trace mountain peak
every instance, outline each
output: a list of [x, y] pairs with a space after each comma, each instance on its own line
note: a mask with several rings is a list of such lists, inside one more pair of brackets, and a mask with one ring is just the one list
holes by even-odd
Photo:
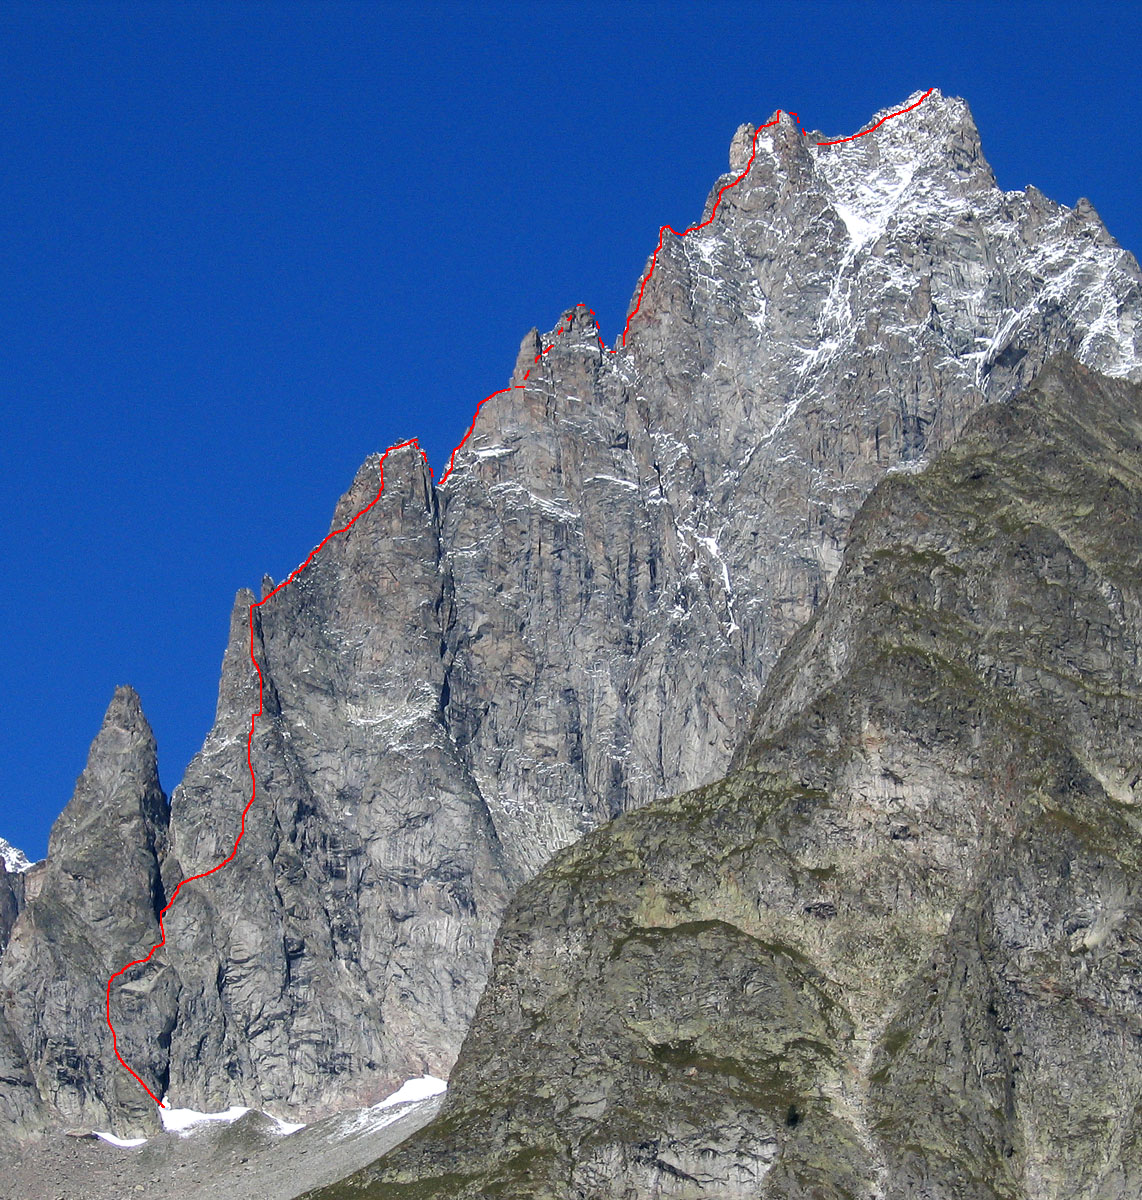
[[149, 724], [143, 714], [140, 696], [131, 685], [118, 685], [114, 691], [103, 720], [103, 728], [113, 727], [132, 730], [143, 728], [150, 732]]
[[131, 685], [117, 685], [104, 715], [100, 731], [91, 747], [88, 763], [89, 768], [94, 756], [112, 749], [117, 753], [121, 748], [119, 744], [125, 738], [133, 749], [145, 758], [155, 758], [155, 739], [149, 723], [144, 715], [140, 695]]
[[962, 98], [945, 96], [936, 88], [928, 94], [918, 90], [902, 103], [878, 110], [854, 137], [853, 133], [824, 135], [814, 131], [805, 139], [815, 146], [821, 169], [830, 175], [851, 176], [857, 188], [866, 181], [875, 189], [877, 176], [887, 170], [901, 171], [906, 167], [910, 176], [928, 173], [959, 190], [986, 190], [995, 187], [995, 178], [983, 154], [980, 135], [969, 106]]
[[4, 838], [0, 838], [0, 863], [8, 873], [15, 874], [25, 872], [36, 864], [29, 860], [23, 851], [13, 846]]
[[139, 694], [130, 685], [116, 687], [98, 732], [91, 745], [86, 765], [77, 782], [73, 797], [53, 827], [49, 844], [49, 855], [57, 856], [86, 845], [93, 833], [93, 825], [112, 827], [125, 820], [129, 826], [141, 819], [150, 826], [165, 827], [167, 818], [165, 797], [159, 783], [155, 737], [143, 712]]
[[[509, 892], [561, 848], [613, 816], [717, 778], [725, 769], [778, 653], [823, 601], [837, 575], [857, 505], [889, 470], [945, 449], [986, 400], [1008, 401], [1053, 352], [1070, 351], [1092, 368], [1142, 375], [1138, 265], [1091, 234], [1095, 216], [994, 187], [966, 104], [933, 91], [885, 109], [842, 145], [818, 148], [787, 113], [761, 132], [745, 124], [733, 135], [731, 165], [751, 168], [715, 182], [702, 228], [663, 234], [636, 282], [622, 352], [604, 353], [590, 309], [565, 308], [551, 330], [526, 333], [509, 387], [489, 395], [438, 493], [415, 443], [387, 454], [370, 457], [335, 510], [333, 536], [298, 577], [250, 615], [253, 593], [241, 592], [234, 612], [214, 728], [175, 793], [166, 852], [151, 740], [135, 693], [117, 691], [79, 787], [53, 841], [40, 908], [98, 928], [106, 976], [89, 973], [96, 1014], [110, 973], [152, 944], [155, 914], [179, 878], [211, 870], [230, 854], [249, 803], [246, 841], [224, 869], [183, 889], [162, 959], [181, 1000], [146, 1006], [131, 1064], [150, 1061], [156, 1084], [197, 1110], [272, 1099], [305, 1111], [362, 1100], [412, 1073], [447, 1074], [487, 976], [487, 957]], [[25, 1004], [10, 1020], [37, 1048], [37, 1072], [53, 1081], [61, 1061], [10, 951], [11, 992]], [[71, 931], [28, 922], [43, 961], [74, 963]], [[152, 1027], [168, 1039], [142, 1053]], [[713, 956], [717, 935], [694, 931]]]

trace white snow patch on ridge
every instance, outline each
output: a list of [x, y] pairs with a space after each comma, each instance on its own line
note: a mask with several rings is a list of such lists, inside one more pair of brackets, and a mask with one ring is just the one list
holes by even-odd
[[423, 1100], [445, 1092], [448, 1083], [436, 1077], [426, 1075], [406, 1081], [399, 1089], [373, 1108], [385, 1108], [400, 1104]]
[[398, 1090], [379, 1103], [358, 1113], [352, 1124], [345, 1129], [344, 1136], [356, 1135], [365, 1132], [375, 1132], [399, 1120], [411, 1109], [407, 1106], [421, 1104], [427, 1100], [446, 1091], [448, 1086], [444, 1080], [430, 1076], [422, 1076], [405, 1082]]
[[9, 873], [24, 873], [36, 864], [28, 859], [24, 852], [13, 846], [4, 839], [0, 837], [0, 859]]

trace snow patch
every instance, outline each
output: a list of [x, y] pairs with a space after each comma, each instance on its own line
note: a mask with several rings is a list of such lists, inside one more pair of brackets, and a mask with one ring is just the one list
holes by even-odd
[[860, 246], [874, 238], [879, 230], [878, 222], [860, 213], [854, 208], [838, 202], [834, 202], [834, 209], [845, 225], [850, 239], [856, 246]]
[[731, 582], [729, 570], [715, 538], [695, 534], [696, 540], [720, 566], [723, 580], [729, 619], [729, 626], [726, 632], [728, 636], [740, 630], [734, 611], [734, 601], [735, 597]]
[[401, 1104], [424, 1100], [445, 1092], [447, 1088], [447, 1082], [436, 1077], [426, 1075], [406, 1081], [399, 1089], [373, 1108], [386, 1108]]
[[168, 1132], [184, 1134], [200, 1124], [211, 1122], [232, 1123], [251, 1110], [246, 1106], [233, 1106], [222, 1112], [216, 1113], [204, 1113], [189, 1109], [167, 1108], [165, 1098], [160, 1111], [160, 1116], [164, 1129]]
[[146, 1143], [147, 1138], [121, 1138], [109, 1132], [97, 1131], [93, 1131], [93, 1135], [103, 1141], [114, 1146], [122, 1148], [135, 1148]]
[[721, 554], [717, 541], [712, 537], [698, 535], [697, 540], [716, 561], [720, 565], [726, 593], [731, 596], [733, 595], [728, 568]]
[[24, 852], [13, 846], [4, 839], [0, 837], [0, 859], [9, 873], [22, 873], [27, 871], [36, 864], [28, 859]]
[[870, 180], [863, 180], [842, 199], [839, 195], [833, 202], [834, 209], [845, 225], [854, 250], [858, 250], [884, 233], [891, 218], [895, 214], [899, 200], [914, 178], [915, 164], [907, 161], [889, 165], [887, 170], [880, 172]]
[[446, 1091], [447, 1082], [431, 1076], [422, 1076], [405, 1082], [398, 1090], [376, 1105], [358, 1112], [351, 1123], [346, 1127], [342, 1136], [346, 1137], [367, 1132], [375, 1132], [403, 1118], [410, 1108]]
[[689, 235], [687, 249], [693, 249], [704, 263], [709, 266], [715, 266], [719, 244], [718, 238], [705, 233]]
[[[206, 1113], [184, 1108], [167, 1108], [165, 1097], [160, 1111], [160, 1118], [165, 1131], [181, 1136], [187, 1136], [201, 1126], [212, 1123], [231, 1124], [251, 1110], [243, 1106], [233, 1106], [222, 1112]], [[93, 1135], [109, 1144], [122, 1148], [135, 1148], [146, 1143], [147, 1138], [121, 1138], [109, 1132], [93, 1131]], [[275, 1123], [279, 1134], [286, 1136], [305, 1128], [305, 1123], [293, 1123], [264, 1112], [266, 1117]]]
[[597, 475], [588, 478], [583, 482], [588, 483], [599, 481], [603, 481], [611, 483], [633, 490], [638, 490], [638, 484], [633, 482], [608, 475]]

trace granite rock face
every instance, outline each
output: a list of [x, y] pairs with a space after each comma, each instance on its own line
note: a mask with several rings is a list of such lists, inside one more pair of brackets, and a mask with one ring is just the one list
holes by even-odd
[[[486, 402], [444, 486], [436, 486], [414, 446], [388, 454], [381, 499], [379, 460], [367, 461], [333, 516], [336, 536], [301, 575], [248, 614], [253, 595], [238, 594], [213, 730], [172, 797], [156, 886], [148, 833], [123, 863], [133, 877], [90, 880], [83, 897], [91, 916], [114, 912], [115, 968], [151, 948], [154, 907], [140, 904], [228, 857], [251, 793], [245, 748], [261, 676], [263, 705], [251, 746], [258, 788], [238, 853], [221, 872], [185, 885], [167, 919], [168, 943], [138, 986], [138, 1071], [167, 1088], [174, 1103], [208, 1111], [237, 1102], [305, 1115], [375, 1100], [411, 1074], [448, 1074], [485, 983], [494, 932], [510, 895], [561, 849], [614, 816], [723, 775], [779, 651], [826, 597], [856, 509], [880, 477], [945, 448], [984, 401], [1006, 401], [1058, 350], [1110, 375], [1142, 378], [1142, 274], [1085, 203], [1067, 210], [1032, 189], [1007, 194], [996, 187], [965, 103], [936, 94], [858, 141], [817, 148], [786, 115], [758, 133], [752, 165], [703, 231], [665, 241], [623, 346], [609, 352], [588, 309], [569, 310], [551, 335], [524, 338], [508, 391]], [[19, 917], [1, 969], [46, 989], [65, 933], [45, 918], [64, 893]], [[62, 1113], [104, 1111], [120, 1134], [147, 1127], [136, 1106], [86, 1064], [83, 1102], [53, 1083], [43, 1099]], [[54, 1078], [54, 1053], [32, 1012], [17, 1004], [8, 1017], [36, 1079]], [[68, 1006], [96, 1005], [102, 980], [74, 959]], [[757, 132], [746, 126], [733, 137], [731, 166], [705, 204], [749, 164]], [[101, 853], [106, 831], [94, 820], [76, 829], [87, 853]]]
[[[37, 1131], [44, 1125], [43, 1106], [21, 1043], [0, 1011], [0, 1149], [8, 1145], [19, 1135]], [[26, 857], [4, 840], [0, 838], [0, 961], [3, 956], [16, 921], [25, 904], [25, 869], [29, 866]]]
[[[1137, 263], [1114, 243], [1088, 205], [1062, 209], [1034, 190], [1006, 194], [996, 187], [965, 103], [936, 94], [867, 137], [834, 147], [813, 147], [787, 115], [757, 134], [754, 163], [707, 228], [682, 238], [666, 237], [623, 350], [607, 353], [589, 312], [567, 313], [556, 336], [525, 339], [512, 382], [524, 387], [488, 400], [442, 494], [443, 527], [455, 592], [447, 718], [493, 813], [503, 846], [529, 871], [601, 820], [722, 774], [776, 654], [824, 596], [858, 505], [884, 471], [947, 447], [979, 404], [1010, 398], [1054, 352], [1067, 351], [1104, 373], [1142, 378], [1142, 293]], [[755, 130], [738, 133], [730, 155], [738, 169]]]
[[[233, 865], [184, 889], [168, 919], [168, 956], [182, 983], [170, 1059], [172, 1091], [211, 1111], [233, 1101], [313, 1112], [354, 1102], [375, 1103], [413, 1075], [447, 1073], [482, 986], [491, 939], [513, 882], [486, 805], [451, 739], [441, 706], [445, 684], [444, 631], [451, 618], [451, 583], [443, 559], [437, 498], [420, 455], [410, 448], [387, 456], [385, 489], [371, 511], [330, 543], [299, 579], [254, 611], [255, 652], [265, 678], [264, 713], [258, 720], [252, 755], [259, 793]], [[172, 799], [170, 878], [204, 872], [229, 854], [250, 787], [244, 744], [259, 693], [249, 660], [249, 593], [235, 605], [215, 728]], [[365, 465], [334, 516], [339, 529], [378, 495], [376, 460]]]
[[[28, 894], [0, 962], [0, 1076], [8, 1085], [0, 1088], [6, 1108], [50, 1114], [71, 1124], [103, 1127], [124, 1122], [148, 1131], [159, 1128], [156, 1107], [115, 1060], [106, 1019], [107, 979], [133, 957], [142, 957], [160, 938], [157, 915], [164, 903], [159, 864], [167, 849], [168, 803], [159, 783], [154, 738], [133, 689], [120, 687], [115, 693], [70, 802], [52, 828], [47, 859], [26, 877]], [[175, 1016], [175, 982], [170, 968], [157, 961], [130, 971], [112, 993], [111, 1008], [121, 1051], [158, 1097], [165, 1091], [169, 1039]]]
[[25, 874], [37, 865], [30, 862], [22, 851], [14, 847], [4, 839], [0, 837], [0, 956], [2, 956], [17, 917], [23, 909], [26, 891]]
[[1142, 387], [1102, 377], [1063, 357], [1014, 401], [969, 418], [964, 438], [920, 474], [897, 474], [877, 487], [857, 516], [844, 562], [826, 605], [785, 651], [769, 680], [731, 773], [722, 781], [621, 817], [564, 852], [517, 894], [501, 927], [491, 976], [438, 1119], [400, 1149], [317, 1197], [685, 1197], [988, 1198], [1136, 1197], [1142, 1185], [1137, 1099], [1142, 1083], [1142, 997], [1137, 986], [1142, 929]]

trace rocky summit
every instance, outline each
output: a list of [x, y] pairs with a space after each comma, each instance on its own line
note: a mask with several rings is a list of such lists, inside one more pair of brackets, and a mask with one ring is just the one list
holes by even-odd
[[[999, 190], [965, 102], [933, 92], [865, 137], [829, 146], [782, 113], [762, 128], [741, 126], [692, 234], [665, 237], [624, 337], [608, 349], [586, 307], [524, 337], [507, 390], [486, 402], [441, 487], [412, 446], [367, 460], [333, 513], [333, 530], [381, 497], [285, 588], [236, 598], [213, 729], [168, 802], [158, 785], [153, 739], [134, 693], [118, 691], [44, 862], [0, 883], [0, 1137], [21, 1140], [66, 1123], [143, 1137], [156, 1131], [156, 1107], [115, 1060], [105, 1016], [107, 978], [159, 942], [158, 913], [178, 886], [229, 855], [250, 793], [245, 740], [265, 680], [251, 753], [258, 787], [237, 855], [222, 871], [186, 884], [165, 919], [166, 945], [111, 989], [120, 1051], [154, 1094], [207, 1113], [242, 1104], [300, 1120], [375, 1103], [414, 1075], [448, 1076], [470, 1030], [441, 1119], [363, 1185], [429, 1188], [425, 1194], [684, 1195], [1056, 1195], [1029, 1180], [1079, 1177], [1111, 1153], [1093, 1127], [1124, 1110], [1132, 1062], [1094, 1053], [1111, 1027], [1129, 1045], [1113, 913], [1129, 914], [1129, 812], [1134, 793], [1136, 388], [1142, 377], [1142, 273], [1085, 201], [1066, 209], [1035, 190]], [[1083, 1115], [1067, 1110], [1060, 1039], [1075, 1037], [1075, 1071], [1108, 1072]], [[1083, 946], [1057, 959], [1053, 904]], [[972, 1152], [977, 1192], [946, 1191]], [[1106, 1196], [1129, 1195], [1125, 1174], [1098, 1183]]]

